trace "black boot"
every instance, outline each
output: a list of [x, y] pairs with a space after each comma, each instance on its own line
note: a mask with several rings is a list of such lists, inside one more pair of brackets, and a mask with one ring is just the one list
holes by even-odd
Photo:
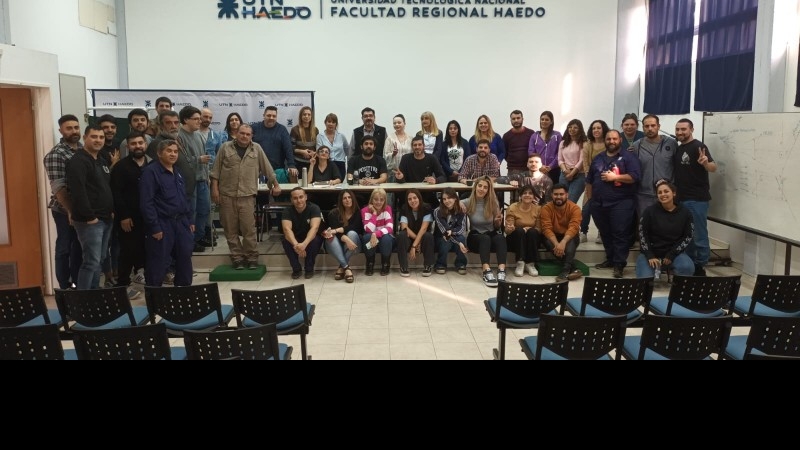
[[373, 276], [374, 274], [375, 257], [374, 255], [372, 256], [367, 256], [366, 259], [366, 268], [365, 275], [368, 276]]
[[390, 272], [390, 258], [384, 259], [382, 255], [382, 266], [380, 274], [382, 276], [388, 276]]

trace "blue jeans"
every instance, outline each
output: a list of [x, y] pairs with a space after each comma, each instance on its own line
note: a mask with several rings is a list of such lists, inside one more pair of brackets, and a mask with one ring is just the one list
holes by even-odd
[[[457, 269], [462, 268], [466, 268], [468, 261], [466, 255], [460, 251], [459, 245], [443, 238], [444, 237], [438, 236], [436, 238], [436, 246], [438, 250], [438, 253], [436, 265], [437, 268], [447, 268], [447, 260], [449, 252], [452, 251], [456, 253], [455, 266]], [[466, 236], [454, 236], [453, 239], [466, 246]]]
[[680, 203], [691, 212], [694, 220], [694, 238], [687, 249], [686, 252], [698, 267], [707, 265], [710, 257], [710, 243], [708, 233], [708, 216], [709, 202], [691, 201], [684, 201]]
[[364, 252], [368, 259], [374, 259], [377, 251], [379, 251], [382, 256], [384, 262], [388, 263], [391, 256], [394, 245], [394, 235], [383, 235], [379, 240], [378, 248], [367, 249], [366, 246], [372, 239], [372, 234], [365, 234], [360, 238], [364, 246]]
[[[692, 276], [695, 271], [694, 263], [686, 253], [682, 253], [674, 260], [671, 266], [662, 267], [662, 271], [669, 269], [673, 270], [675, 275], [686, 276]], [[654, 269], [650, 267], [647, 257], [643, 253], [638, 256], [636, 267], [636, 278], [652, 278], [656, 275]]]
[[347, 235], [348, 238], [359, 247], [352, 251], [348, 249], [346, 245], [341, 240], [337, 238], [325, 241], [325, 247], [328, 253], [336, 259], [340, 266], [340, 268], [345, 268], [349, 266], [349, 262], [354, 255], [358, 254], [360, 250], [361, 240], [358, 234], [354, 231], [350, 231]]
[[588, 234], [591, 217], [591, 207], [592, 201], [591, 199], [583, 205], [582, 214], [582, 220], [581, 225], [580, 232], [584, 234]]
[[56, 278], [59, 284], [60, 289], [67, 289], [71, 287], [73, 283], [77, 285], [79, 271], [82, 261], [82, 250], [74, 227], [70, 226], [67, 214], [61, 213], [56, 211], [52, 211], [52, 215], [56, 226], [57, 236], [55, 247], [55, 266]]
[[204, 239], [210, 216], [210, 195], [208, 182], [204, 181], [198, 181], [196, 186], [195, 197], [195, 221], [194, 221], [196, 229], [194, 236], [195, 242]]
[[571, 182], [567, 181], [566, 176], [562, 173], [559, 180], [560, 183], [568, 186], [568, 196], [571, 201], [577, 204], [580, 198], [583, 194], [585, 190], [585, 174], [577, 174]]
[[99, 285], [102, 263], [108, 252], [108, 246], [113, 224], [111, 220], [104, 221], [103, 220], [93, 225], [89, 225], [84, 222], [75, 222], [74, 225], [79, 240], [81, 244], [83, 255], [83, 261], [78, 275], [77, 290], [83, 290], [98, 289]]

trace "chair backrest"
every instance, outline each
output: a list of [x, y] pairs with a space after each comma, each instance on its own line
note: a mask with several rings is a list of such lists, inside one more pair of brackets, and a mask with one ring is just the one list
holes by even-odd
[[59, 327], [53, 324], [39, 326], [23, 327], [0, 328], [0, 360], [64, 360], [64, 353], [60, 338]]
[[[542, 350], [546, 348], [564, 358], [572, 360], [597, 360], [615, 350], [621, 349], [624, 345], [626, 316], [595, 317], [572, 316], [541, 314], [537, 337], [537, 345], [535, 359], [541, 359]], [[615, 360], [621, 359], [621, 351], [616, 351]]]
[[8, 289], [0, 290], [0, 327], [15, 327], [26, 323], [39, 317], [43, 317], [45, 324], [51, 324], [50, 319], [47, 313], [47, 308], [44, 296], [41, 287], [33, 287], [13, 289]]
[[123, 286], [108, 289], [86, 290], [55, 290], [55, 296], [56, 304], [64, 322], [65, 329], [71, 330], [68, 322], [73, 321], [84, 327], [91, 328], [101, 327], [125, 316], [129, 318], [130, 326], [136, 326], [137, 324], [127, 292], [127, 288]]
[[638, 359], [645, 359], [646, 350], [651, 350], [668, 359], [683, 360], [701, 360], [709, 358], [713, 354], [721, 355], [727, 345], [732, 327], [732, 322], [730, 316], [710, 318], [685, 318], [669, 316], [649, 315], [645, 318], [641, 337], [640, 348]]
[[752, 297], [753, 301], [750, 306], [748, 314], [752, 316], [757, 303], [760, 303], [770, 308], [786, 313], [792, 313], [800, 311], [800, 276], [796, 275], [785, 276], [771, 275], [758, 275], [756, 280]]
[[218, 285], [214, 283], [203, 285], [161, 288], [151, 287], [145, 287], [145, 296], [151, 323], [155, 324], [158, 316], [175, 324], [184, 325], [193, 323], [215, 313], [218, 320], [218, 327], [223, 328], [227, 326], [223, 314]]
[[269, 290], [255, 291], [232, 290], [232, 301], [236, 315], [237, 326], [241, 328], [245, 319], [249, 319], [259, 324], [281, 323], [302, 312], [303, 322], [291, 332], [308, 331], [308, 327], [311, 325], [308, 313], [308, 308], [304, 284], [292, 287]]
[[171, 350], [165, 324], [158, 324], [114, 329], [92, 330], [73, 330], [73, 339], [78, 360], [171, 360]]
[[568, 281], [557, 283], [536, 285], [505, 282], [500, 282], [498, 286], [497, 303], [494, 317], [501, 323], [500, 309], [504, 308], [517, 315], [528, 318], [537, 318], [542, 314], [550, 313], [558, 309], [558, 314], [563, 314], [568, 295], [569, 287]]
[[580, 316], [586, 315], [586, 306], [591, 306], [609, 315], [621, 315], [626, 316], [644, 305], [646, 315], [653, 294], [654, 282], [652, 278], [638, 279], [612, 279], [587, 277], [584, 281], [584, 287], [581, 299]]
[[672, 304], [679, 304], [685, 308], [701, 314], [709, 314], [722, 309], [733, 310], [741, 285], [741, 275], [724, 277], [689, 277], [676, 275], [673, 279], [673, 283], [668, 296], [669, 300], [666, 315], [671, 315]]
[[755, 350], [767, 355], [790, 357], [800, 357], [800, 317], [776, 317], [752, 316], [750, 331], [746, 342], [745, 357]]
[[276, 325], [274, 323], [256, 327], [233, 329], [213, 332], [207, 331], [184, 331], [184, 341], [188, 360], [230, 360], [234, 359], [249, 360], [278, 360], [280, 352]]

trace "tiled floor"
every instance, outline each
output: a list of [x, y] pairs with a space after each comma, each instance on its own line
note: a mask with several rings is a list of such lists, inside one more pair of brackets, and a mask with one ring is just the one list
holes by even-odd
[[[292, 282], [288, 272], [269, 273], [262, 281], [249, 283], [221, 283], [219, 287], [224, 303], [231, 303], [231, 289], [272, 289], [304, 283], [308, 300], [316, 305], [316, 314], [308, 337], [309, 353], [316, 360], [490, 360], [498, 342], [498, 331], [486, 312], [483, 302], [497, 292], [484, 286], [477, 269], [471, 269], [467, 277], [452, 273], [425, 278], [416, 273], [410, 278], [402, 278], [396, 270], [388, 277], [365, 277], [362, 271], [356, 271], [356, 282], [350, 285], [333, 279], [333, 272], [317, 272], [313, 280]], [[535, 330], [508, 331], [507, 360], [526, 359], [517, 344], [518, 339], [535, 334]], [[553, 277], [515, 278], [508, 281], [530, 283], [554, 283]], [[299, 337], [282, 337], [280, 341], [293, 346], [295, 359], [300, 359]], [[733, 268], [709, 268], [709, 275], [733, 275], [741, 273]], [[570, 297], [580, 296], [584, 284], [581, 280], [570, 284]], [[742, 296], [752, 292], [753, 278], [743, 277]], [[669, 286], [660, 282], [656, 287], [656, 295], [665, 296]], [[198, 274], [193, 283], [200, 284], [208, 282], [208, 274]], [[611, 276], [610, 271], [593, 271], [596, 276]], [[143, 298], [134, 302], [135, 306], [144, 305]], [[734, 334], [746, 334], [746, 330], [735, 330]], [[632, 268], [628, 268], [625, 276], [632, 276]], [[173, 340], [173, 345], [182, 345], [181, 340]]]

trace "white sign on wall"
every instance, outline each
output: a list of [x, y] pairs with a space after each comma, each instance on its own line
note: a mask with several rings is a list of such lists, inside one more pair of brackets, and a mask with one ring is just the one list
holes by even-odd
[[[117, 117], [126, 117], [130, 110], [138, 108], [146, 109], [153, 117], [156, 99], [167, 96], [173, 103], [175, 111], [180, 111], [183, 107], [191, 105], [201, 109], [208, 108], [215, 114], [212, 129], [223, 131], [228, 114], [235, 112], [240, 114], [246, 123], [257, 123], [263, 121], [264, 110], [269, 106], [276, 106], [278, 110], [278, 121], [290, 130], [297, 124], [300, 110], [305, 106], [314, 107], [314, 93], [310, 91], [284, 92], [244, 92], [156, 90], [152, 91], [134, 90], [92, 90], [92, 96], [95, 108], [114, 108], [109, 110], [97, 109], [95, 115], [111, 114]], [[126, 110], [118, 108], [131, 108]]]

